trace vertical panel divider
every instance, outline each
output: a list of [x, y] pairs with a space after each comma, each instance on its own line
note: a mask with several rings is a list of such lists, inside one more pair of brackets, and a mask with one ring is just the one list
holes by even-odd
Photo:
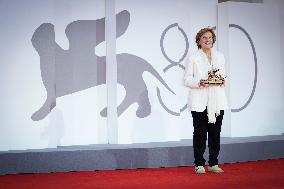
[[105, 27], [106, 49], [106, 77], [107, 99], [107, 135], [109, 144], [118, 144], [118, 128], [117, 105], [117, 73], [116, 50], [116, 25], [115, 4], [115, 0], [105, 0], [105, 14], [106, 18]]
[[[219, 50], [224, 54], [226, 63], [225, 63], [227, 79], [226, 80], [226, 93], [228, 100], [228, 102], [230, 102], [230, 61], [229, 40], [229, 6], [227, 2], [223, 2], [225, 3], [218, 3], [217, 8], [217, 40], [218, 50]], [[231, 108], [229, 103], [229, 111], [228, 109], [225, 113], [225, 114], [223, 122], [222, 133], [221, 133], [223, 137], [231, 137]]]

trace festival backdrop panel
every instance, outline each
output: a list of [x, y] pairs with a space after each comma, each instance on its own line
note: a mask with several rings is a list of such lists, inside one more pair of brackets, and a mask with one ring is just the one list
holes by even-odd
[[280, 29], [279, 10], [275, 5], [265, 4], [235, 3], [228, 3], [229, 33], [229, 50], [230, 72], [230, 99], [232, 111], [231, 118], [232, 137], [276, 135], [284, 133], [283, 116], [283, 71], [283, 61], [280, 60]]
[[[107, 131], [107, 113], [105, 108], [107, 104], [105, 79], [108, 77], [105, 65], [105, 53], [107, 44], [105, 42], [105, 0], [62, 0], [58, 1], [52, 0], [41, 1], [33, 0], [0, 0], [0, 54], [0, 85], [1, 89], [0, 108], [0, 151], [13, 150], [53, 148], [59, 146], [65, 146], [107, 143], [109, 139]], [[197, 49], [194, 37], [200, 28], [217, 25], [217, 0], [162, 0], [148, 1], [116, 0], [116, 36], [117, 80], [117, 97], [118, 115], [118, 143], [127, 143], [169, 141], [177, 141], [181, 139], [191, 139], [193, 130], [190, 111], [186, 107], [188, 89], [182, 85], [186, 58]], [[229, 35], [226, 64], [228, 71], [228, 87], [231, 109], [227, 111], [221, 135], [236, 137], [282, 134], [284, 130], [283, 121], [283, 64], [280, 59], [280, 31], [279, 27], [280, 23], [278, 8], [271, 5], [243, 3], [228, 3], [228, 26]], [[220, 35], [217, 42], [224, 39]], [[219, 48], [217, 43], [214, 48]]]
[[[118, 103], [118, 143], [125, 143], [149, 142], [166, 141], [177, 141], [184, 138], [192, 138], [192, 119], [190, 113], [186, 107], [188, 89], [183, 86], [184, 66], [187, 57], [196, 50], [195, 39], [196, 32], [201, 28], [209, 26], [216, 26], [216, 8], [217, 1], [193, 1], [181, 0], [175, 1], [167, 0], [143, 1], [121, 0], [116, 0], [116, 13], [126, 10], [129, 14], [129, 24], [123, 36], [117, 38], [116, 48], [117, 52], [118, 78], [118, 95], [117, 99]], [[199, 14], [201, 9], [207, 14]]]
[[106, 143], [106, 117], [100, 115], [100, 111], [106, 106], [105, 67], [105, 2], [101, 0], [86, 0], [82, 1], [70, 0], [55, 1], [51, 0], [42, 1], [32, 0], [0, 0], [0, 18], [1, 28], [0, 32], [1, 42], [1, 55], [0, 84], [1, 88], [0, 127], [0, 151], [41, 148], [51, 148], [60, 145], [78, 145], [100, 143]]

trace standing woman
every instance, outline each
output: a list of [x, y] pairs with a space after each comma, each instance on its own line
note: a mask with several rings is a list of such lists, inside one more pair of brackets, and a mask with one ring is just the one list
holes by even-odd
[[199, 31], [196, 36], [196, 43], [198, 47], [198, 51], [190, 56], [187, 62], [187, 67], [184, 79], [185, 86], [189, 87], [188, 108], [189, 106], [193, 119], [193, 128], [194, 126], [193, 140], [195, 171], [197, 173], [206, 173], [204, 166], [206, 161], [203, 156], [206, 148], [207, 134], [208, 132], [209, 161], [208, 171], [218, 173], [224, 172], [218, 165], [218, 157], [220, 149], [220, 136], [221, 128], [224, 112], [224, 110], [228, 108], [227, 103], [227, 99], [225, 93], [225, 82], [220, 85], [216, 85], [206, 84], [205, 80], [208, 80], [208, 72], [218, 68], [218, 73], [225, 78], [225, 59], [223, 54], [217, 51], [211, 50], [216, 40], [216, 36], [212, 28], [208, 28], [204, 28]]

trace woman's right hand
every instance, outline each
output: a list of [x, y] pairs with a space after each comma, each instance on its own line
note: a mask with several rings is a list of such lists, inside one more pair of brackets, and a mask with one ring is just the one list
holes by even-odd
[[202, 88], [207, 86], [207, 84], [205, 84], [205, 80], [201, 79], [199, 83], [199, 87], [201, 87]]

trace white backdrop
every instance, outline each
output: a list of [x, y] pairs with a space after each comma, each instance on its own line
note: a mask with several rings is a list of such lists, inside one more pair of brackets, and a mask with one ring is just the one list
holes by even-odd
[[[186, 56], [197, 50], [194, 40], [197, 31], [201, 28], [211, 26], [216, 26], [216, 14], [217, 6], [216, 8], [217, 1], [196, 1], [180, 0], [176, 1], [166, 0], [144, 1], [116, 0], [116, 11], [127, 10], [130, 12], [130, 24], [125, 34], [117, 40], [117, 53], [127, 53], [141, 57], [153, 66], [153, 67], [176, 94], [175, 96], [167, 90], [152, 74], [146, 71], [143, 74], [143, 79], [147, 86], [151, 108], [151, 113], [146, 117], [140, 118], [135, 115], [139, 104], [133, 104], [119, 117], [118, 134], [119, 143], [130, 143], [168, 141], [177, 141], [181, 139], [192, 138], [192, 120], [190, 112], [187, 110], [183, 111], [179, 116], [173, 115], [164, 109], [160, 103], [157, 96], [156, 87], [160, 88], [162, 101], [167, 108], [174, 112], [180, 113], [180, 109], [187, 104], [187, 89], [183, 85], [183, 80], [184, 70], [177, 66], [172, 67], [165, 72], [163, 70], [171, 64], [162, 53], [160, 44], [161, 36], [168, 26], [177, 23], [180, 28], [185, 32], [188, 39], [189, 48]], [[165, 53], [172, 61], [179, 61], [182, 57], [186, 49], [186, 41], [178, 27], [172, 27], [166, 34], [163, 41]], [[118, 91], [118, 101], [120, 104], [126, 93], [123, 86], [119, 86]], [[206, 14], [199, 13], [201, 8]], [[184, 65], [186, 58], [179, 64]]]
[[[70, 45], [65, 33], [66, 26], [73, 21], [82, 20], [95, 20], [105, 17], [105, 0], [87, 0], [83, 1], [69, 0], [54, 1], [20, 0], [0, 0], [0, 42], [0, 85], [1, 89], [0, 108], [0, 151], [30, 149], [40, 149], [59, 146], [80, 145], [108, 143], [106, 118], [100, 115], [100, 111], [106, 106], [106, 85], [93, 87], [57, 98], [55, 108], [44, 118], [38, 121], [33, 121], [30, 116], [39, 109], [45, 101], [47, 93], [42, 80], [39, 55], [31, 43], [31, 39], [36, 29], [43, 23], [52, 23], [54, 26], [56, 43], [67, 52]], [[129, 26], [123, 35], [116, 40], [117, 54], [126, 53], [133, 55], [142, 59], [153, 67], [176, 94], [175, 96], [169, 91], [150, 72], [144, 71], [142, 76], [147, 88], [151, 110], [150, 114], [142, 118], [136, 116], [138, 104], [133, 102], [118, 118], [118, 143], [127, 143], [169, 141], [175, 141], [192, 138], [192, 119], [189, 111], [185, 110], [180, 113], [180, 109], [185, 105], [187, 97], [187, 90], [183, 85], [183, 68], [176, 66], [163, 70], [171, 64], [162, 53], [160, 42], [161, 36], [168, 26], [177, 23], [177, 25], [168, 30], [164, 37], [163, 45], [166, 56], [174, 61], [179, 61], [186, 49], [186, 41], [181, 29], [188, 39], [188, 49], [187, 56], [196, 50], [194, 39], [196, 33], [200, 28], [217, 25], [217, 0], [180, 0], [176, 1], [166, 0], [144, 1], [122, 0], [115, 0], [116, 13], [127, 10], [130, 16]], [[228, 24], [236, 24], [244, 28], [252, 39], [256, 52], [258, 69], [256, 86], [254, 96], [246, 108], [238, 112], [227, 111], [226, 121], [223, 125], [223, 136], [241, 137], [280, 134], [284, 132], [283, 117], [283, 61], [281, 61], [280, 46], [284, 44], [279, 31], [283, 31], [283, 27], [279, 28], [280, 23], [278, 9], [272, 5], [261, 4], [227, 3], [228, 12], [227, 16]], [[218, 37], [217, 42], [227, 41], [229, 49], [225, 49], [229, 76], [229, 95], [232, 108], [239, 108], [247, 101], [253, 86], [253, 79], [255, 74], [253, 55], [248, 39], [240, 30], [230, 27], [227, 39]], [[124, 85], [118, 85], [117, 103], [120, 104], [126, 93]], [[102, 42], [94, 50], [98, 56], [105, 56], [106, 43]], [[160, 91], [160, 96], [168, 111], [161, 105], [156, 90], [157, 86]], [[136, 81], [130, 68], [129, 75]], [[172, 115], [169, 110], [175, 112], [180, 115]], [[184, 65], [185, 58], [179, 64]]]
[[[283, 116], [283, 71], [283, 61], [280, 60], [280, 29], [279, 10], [276, 5], [262, 4], [236, 3], [226, 3], [228, 10], [228, 20], [229, 24], [234, 24], [239, 26], [246, 31], [250, 38], [255, 49], [256, 57], [257, 62], [255, 62], [252, 47], [248, 38], [243, 31], [235, 27], [229, 27], [229, 40], [228, 38], [229, 50], [230, 82], [230, 100], [232, 109], [242, 109], [239, 111], [231, 113], [231, 133], [232, 137], [256, 136], [275, 135], [284, 133]], [[256, 80], [255, 91], [249, 104], [244, 108], [242, 108], [249, 99], [254, 87], [254, 80], [256, 76]], [[257, 63], [257, 73], [254, 64]]]
[[[105, 11], [105, 7], [104, 0], [85, 0], [84, 2], [73, 0], [49, 1], [28, 0], [24, 1], [18, 0], [0, 0], [0, 18], [1, 28], [0, 33], [1, 41], [0, 50], [1, 54], [0, 75], [1, 96], [0, 103], [0, 151], [10, 150], [31, 149], [36, 149], [52, 147], [59, 145], [78, 145], [100, 143], [106, 143], [106, 118], [101, 117], [99, 113], [101, 109], [106, 106], [106, 93], [105, 86], [96, 87], [57, 98], [57, 106], [43, 119], [35, 122], [31, 118], [32, 114], [40, 108], [46, 99], [46, 90], [41, 79], [40, 59], [38, 54], [32, 45], [31, 38], [37, 27], [44, 23], [50, 23], [54, 24], [55, 36], [57, 44], [66, 51], [69, 47], [69, 42], [65, 33], [66, 26], [70, 23], [77, 20], [93, 20], [104, 17]], [[97, 48], [98, 54], [103, 54], [106, 46], [102, 44]]]

